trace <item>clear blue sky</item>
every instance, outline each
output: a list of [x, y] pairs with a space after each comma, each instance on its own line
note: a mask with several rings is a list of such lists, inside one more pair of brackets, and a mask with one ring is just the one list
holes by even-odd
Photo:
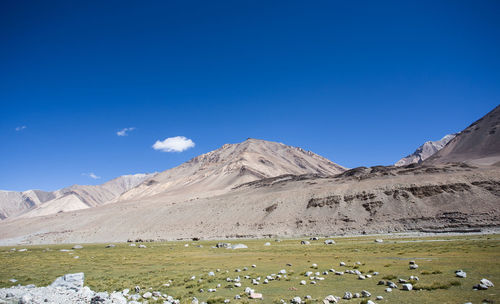
[[[446, 134], [460, 131], [500, 103], [500, 1], [151, 1], [7, 1], [0, 1], [0, 189], [11, 190], [39, 189], [52, 190], [73, 184], [97, 184], [123, 174], [162, 171], [227, 143], [241, 142], [250, 137], [281, 142], [310, 150], [347, 167], [391, 164], [413, 151], [425, 141], [439, 139]], [[174, 136], [185, 136], [194, 142], [196, 146], [183, 152], [162, 152], [151, 148], [155, 141]], [[126, 127], [135, 127], [127, 136], [117, 136], [117, 132]], [[102, 178], [92, 180], [90, 172]]]

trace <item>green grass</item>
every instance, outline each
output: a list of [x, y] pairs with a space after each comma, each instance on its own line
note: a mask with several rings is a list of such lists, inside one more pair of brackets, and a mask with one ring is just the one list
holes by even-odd
[[[223, 303], [224, 299], [230, 299], [232, 303], [278, 303], [282, 298], [288, 302], [292, 297], [309, 295], [313, 298], [308, 303], [318, 303], [329, 294], [342, 297], [346, 290], [354, 293], [369, 290], [374, 301], [377, 295], [383, 295], [382, 303], [480, 303], [486, 301], [500, 303], [500, 235], [480, 236], [437, 237], [431, 242], [426, 241], [434, 238], [421, 238], [422, 242], [400, 242], [406, 239], [387, 240], [382, 243], [373, 243], [374, 237], [335, 238], [336, 245], [324, 245], [322, 241], [312, 241], [310, 246], [300, 245], [300, 240], [271, 241], [271, 246], [262, 246], [270, 239], [231, 241], [245, 244], [250, 248], [238, 250], [216, 249], [211, 248], [217, 241], [146, 243], [146, 250], [120, 243], [114, 248], [104, 248], [106, 244], [83, 244], [84, 249], [61, 253], [60, 249], [70, 249], [72, 245], [16, 246], [16, 248], [28, 248], [28, 252], [12, 252], [9, 247], [0, 247], [0, 288], [15, 285], [8, 280], [14, 278], [21, 284], [48, 285], [57, 277], [67, 273], [85, 272], [87, 286], [97, 291], [111, 291], [140, 286], [142, 290], [159, 291], [181, 299], [182, 303], [190, 303], [193, 296], [209, 303]], [[313, 286], [303, 274], [307, 271], [322, 272], [331, 268], [341, 272], [355, 267], [357, 261], [362, 262], [359, 270], [366, 273], [378, 271], [379, 275], [367, 280], [358, 280], [356, 275], [320, 275], [326, 279]], [[409, 279], [410, 275], [420, 276], [413, 291], [394, 290], [391, 294], [383, 292], [386, 286], [376, 285], [379, 280], [386, 278], [397, 282], [398, 278]], [[496, 286], [486, 291], [473, 291], [472, 286], [478, 283], [481, 278], [489, 278]], [[277, 274], [282, 268], [287, 270], [288, 278], [261, 284], [265, 277], [273, 273]], [[251, 287], [264, 295], [264, 301], [248, 299], [244, 293], [245, 287]], [[227, 277], [233, 278], [240, 275], [242, 286], [238, 288], [226, 281]], [[245, 275], [263, 278], [259, 286], [251, 285], [250, 280], [244, 279]], [[467, 279], [455, 278], [454, 271], [460, 268], [467, 272]], [[418, 270], [409, 270], [408, 261], [414, 259], [419, 266]], [[221, 285], [215, 293], [208, 293], [207, 289], [215, 287]], [[348, 302], [359, 304], [363, 299], [353, 299]], [[242, 295], [242, 300], [233, 300], [236, 294]], [[235, 272], [236, 268], [242, 269], [248, 267], [247, 271]], [[306, 280], [308, 284], [300, 286], [300, 280]], [[310, 268], [313, 263], [318, 264], [318, 269]], [[210, 271], [215, 272], [215, 277], [207, 276]], [[346, 263], [347, 267], [338, 266], [341, 261]], [[288, 262], [294, 266], [285, 266]]]

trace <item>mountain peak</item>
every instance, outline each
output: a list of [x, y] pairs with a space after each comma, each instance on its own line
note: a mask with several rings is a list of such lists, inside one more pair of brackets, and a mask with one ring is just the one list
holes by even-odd
[[440, 150], [457, 135], [455, 134], [447, 134], [442, 139], [435, 141], [428, 141], [426, 142], [418, 148], [417, 148], [415, 152], [401, 159], [395, 163], [395, 166], [404, 166], [415, 163], [419, 164]]
[[182, 195], [193, 192], [191, 189], [196, 189], [197, 194], [202, 193], [214, 192], [223, 193], [240, 184], [265, 178], [288, 174], [298, 175], [307, 174], [334, 175], [342, 172], [346, 169], [334, 163], [329, 160], [314, 153], [297, 147], [288, 146], [284, 144], [260, 139], [249, 138], [242, 142], [233, 144], [225, 144], [220, 148], [198, 156], [179, 166], [160, 173], [151, 179], [122, 195], [122, 199], [135, 199], [141, 197], [167, 193], [171, 195]]

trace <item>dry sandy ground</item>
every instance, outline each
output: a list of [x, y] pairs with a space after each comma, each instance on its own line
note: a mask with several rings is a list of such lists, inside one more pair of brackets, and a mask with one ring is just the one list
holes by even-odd
[[223, 238], [279, 236], [288, 237], [306, 235], [337, 235], [363, 233], [374, 233], [489, 228], [500, 226], [500, 167], [473, 167], [457, 164], [426, 167], [405, 168], [387, 167], [361, 168], [350, 170], [336, 177], [325, 178], [313, 175], [270, 178], [248, 183], [224, 194], [201, 198], [189, 194], [177, 195], [158, 195], [144, 199], [124, 201], [83, 210], [27, 219], [7, 220], [0, 222], [0, 244], [32, 243], [72, 243], [124, 241], [137, 238], [161, 240], [171, 240], [196, 237], [218, 239]]

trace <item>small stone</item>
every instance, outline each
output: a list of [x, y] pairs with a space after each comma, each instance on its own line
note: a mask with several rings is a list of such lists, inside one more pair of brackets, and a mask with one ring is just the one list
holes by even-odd
[[343, 299], [349, 300], [353, 298], [353, 294], [350, 292], [345, 292], [344, 297], [343, 295]]
[[151, 292], [147, 292], [143, 294], [142, 297], [147, 299], [152, 297], [152, 293]]
[[392, 288], [387, 288], [386, 287], [385, 292], [392, 292]]
[[456, 270], [455, 273], [457, 277], [464, 278], [466, 277], [466, 274], [463, 270], [459, 269], [461, 270]]
[[480, 283], [488, 287], [494, 287], [494, 284], [489, 280], [484, 278], [480, 280]]
[[365, 290], [364, 289], [361, 293], [362, 296], [365, 297], [371, 297], [371, 293]]
[[412, 284], [408, 283], [406, 284], [402, 284], [402, 290], [411, 291], [413, 288]]
[[323, 302], [325, 303], [325, 301], [329, 303], [338, 303], [339, 298], [332, 295], [328, 295], [327, 298], [326, 296]]
[[252, 299], [262, 299], [262, 295], [263, 294], [259, 293], [252, 292], [249, 297]]
[[378, 296], [377, 295], [376, 300], [383, 300], [383, 297], [382, 296]]

